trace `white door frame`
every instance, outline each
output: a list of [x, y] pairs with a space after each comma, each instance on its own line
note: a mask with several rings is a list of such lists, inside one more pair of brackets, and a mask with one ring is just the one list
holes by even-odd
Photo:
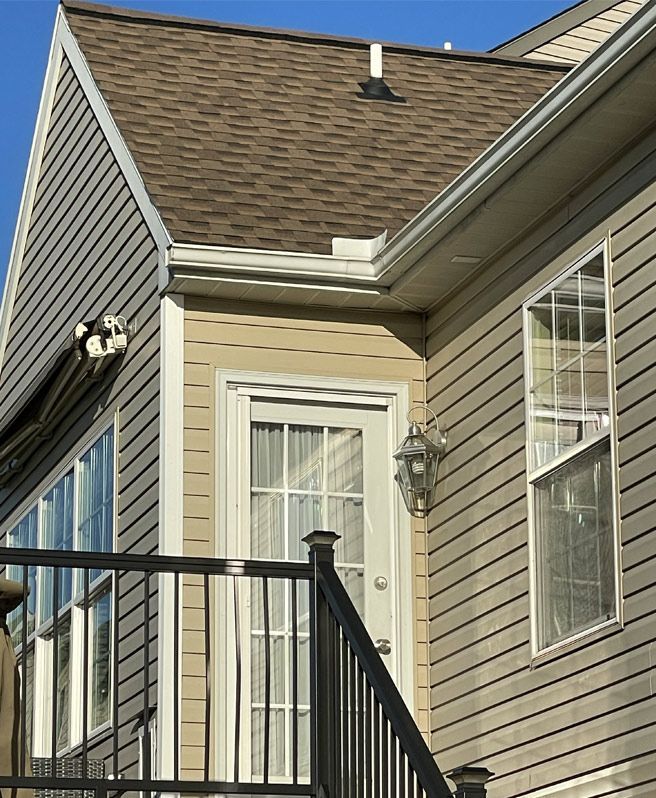
[[394, 623], [397, 645], [392, 653], [398, 686], [411, 713], [414, 707], [415, 668], [414, 653], [414, 582], [412, 548], [412, 524], [393, 482], [394, 469], [391, 455], [400, 440], [406, 433], [406, 417], [409, 406], [409, 385], [403, 382], [365, 381], [355, 379], [216, 369], [217, 416], [215, 449], [218, 454], [215, 491], [215, 516], [217, 520], [216, 556], [225, 556], [228, 526], [232, 521], [229, 508], [235, 506], [237, 479], [230, 479], [229, 469], [234, 461], [235, 447], [239, 447], [238, 428], [230, 423], [234, 408], [229, 401], [231, 391], [235, 402], [238, 392], [265, 399], [269, 397], [284, 398], [294, 401], [317, 397], [328, 404], [375, 405], [388, 408], [389, 489], [393, 552], [394, 594], [393, 604], [396, 608]]

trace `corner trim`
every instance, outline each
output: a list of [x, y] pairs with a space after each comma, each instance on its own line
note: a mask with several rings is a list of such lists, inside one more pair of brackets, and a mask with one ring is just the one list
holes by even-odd
[[[183, 459], [184, 451], [183, 428], [184, 394], [184, 296], [169, 294], [160, 300], [160, 383], [159, 480], [159, 554], [180, 557], [183, 553]], [[175, 602], [175, 582], [171, 574], [160, 574], [158, 585], [158, 616], [160, 623], [158, 638], [158, 662], [157, 773], [159, 779], [175, 779], [174, 766], [174, 748], [176, 736], [174, 726], [176, 715], [174, 701], [176, 694], [180, 703], [181, 690], [175, 691], [171, 689], [176, 673], [175, 658], [178, 658], [177, 675], [182, 675], [181, 647], [175, 637], [174, 617], [181, 609]], [[177, 710], [178, 723], [181, 717], [179, 704]]]

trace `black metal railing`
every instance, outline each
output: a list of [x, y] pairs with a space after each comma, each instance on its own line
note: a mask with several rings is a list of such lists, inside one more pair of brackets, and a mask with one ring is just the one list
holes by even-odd
[[[331, 798], [444, 798], [451, 794], [334, 568], [334, 533], [314, 532], [305, 539], [310, 548], [310, 563], [3, 549], [0, 558], [8, 576], [23, 584], [23, 605], [8, 617], [21, 669], [19, 754], [13, 774], [0, 774], [0, 789], [32, 789], [36, 798], [82, 798], [138, 792], [145, 798], [156, 793], [291, 796], [327, 796]], [[155, 738], [166, 739], [166, 752], [154, 750]]]
[[312, 589], [315, 609], [312, 615], [314, 626], [312, 636], [314, 643], [312, 662], [316, 716], [314, 750], [314, 781], [331, 798], [445, 798], [451, 793], [409, 711], [379, 654], [334, 567], [334, 543], [338, 538], [333, 532], [316, 532], [306, 537], [314, 570]]

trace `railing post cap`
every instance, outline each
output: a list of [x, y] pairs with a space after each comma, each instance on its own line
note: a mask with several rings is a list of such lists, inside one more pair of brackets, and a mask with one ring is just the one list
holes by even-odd
[[475, 766], [469, 766], [465, 765], [454, 769], [445, 775], [459, 787], [468, 786], [484, 786], [489, 779], [495, 774], [485, 767]]
[[328, 530], [315, 530], [301, 539], [310, 548], [310, 553], [326, 553], [330, 552], [331, 556], [334, 556], [334, 544], [340, 539], [340, 535]]

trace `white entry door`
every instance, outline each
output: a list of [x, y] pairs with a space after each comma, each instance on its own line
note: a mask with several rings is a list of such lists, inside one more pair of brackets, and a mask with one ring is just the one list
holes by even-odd
[[[268, 398], [241, 393], [236, 399], [238, 472], [233, 499], [236, 506], [236, 555], [242, 558], [307, 562], [308, 550], [301, 538], [315, 529], [330, 529], [341, 536], [335, 548], [336, 567], [373, 640], [385, 640], [395, 649], [395, 573], [389, 441], [388, 407]], [[262, 583], [254, 579], [242, 611], [241, 629], [249, 635], [244, 641], [244, 686], [247, 692], [240, 759], [242, 777], [260, 780], [264, 767], [264, 737], [268, 737], [268, 775], [270, 780], [288, 780], [295, 769], [300, 778], [309, 775], [309, 684], [299, 684], [295, 711], [290, 674], [292, 656], [292, 615], [296, 614], [300, 681], [309, 656], [309, 633], [305, 586], [299, 587], [295, 608], [292, 604], [290, 585], [280, 580], [268, 580], [268, 658], [263, 608]], [[265, 731], [265, 686], [267, 660], [269, 664], [269, 729]], [[294, 765], [292, 740], [298, 735], [300, 760]], [[383, 656], [394, 676], [395, 656]]]

